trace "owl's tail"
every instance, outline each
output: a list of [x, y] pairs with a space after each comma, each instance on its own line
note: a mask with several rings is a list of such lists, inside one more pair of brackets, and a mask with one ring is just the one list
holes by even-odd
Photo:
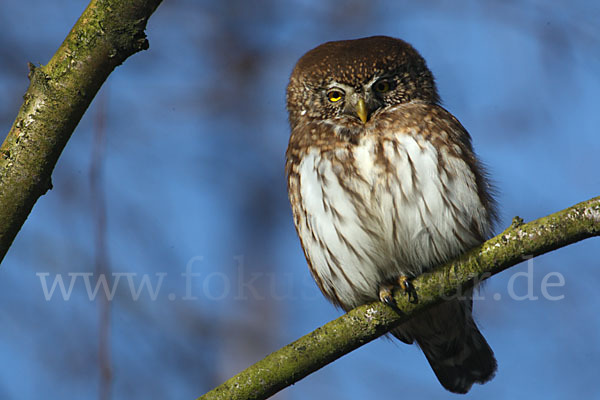
[[467, 328], [462, 337], [455, 337], [448, 340], [443, 340], [428, 338], [415, 338], [424, 353], [439, 381], [449, 391], [462, 394], [467, 393], [474, 382], [481, 384], [488, 381], [494, 376], [497, 366], [493, 352], [471, 317]]

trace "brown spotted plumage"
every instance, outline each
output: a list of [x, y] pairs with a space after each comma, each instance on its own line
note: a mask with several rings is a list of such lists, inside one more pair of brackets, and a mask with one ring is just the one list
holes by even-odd
[[[439, 99], [433, 77], [424, 60], [412, 46], [398, 39], [380, 36], [355, 40], [326, 43], [310, 51], [299, 60], [291, 76], [287, 91], [287, 105], [292, 132], [286, 156], [289, 195], [296, 227], [313, 277], [326, 297], [345, 310], [379, 299], [391, 302], [390, 287], [406, 284], [406, 279], [420, 274], [476, 246], [490, 236], [495, 218], [495, 206], [486, 177], [472, 148], [470, 136], [457, 119], [439, 105]], [[453, 392], [466, 393], [473, 383], [483, 383], [492, 378], [497, 366], [492, 351], [473, 321], [471, 293], [443, 303], [396, 329], [392, 334], [406, 343], [418, 343], [443, 386]]]

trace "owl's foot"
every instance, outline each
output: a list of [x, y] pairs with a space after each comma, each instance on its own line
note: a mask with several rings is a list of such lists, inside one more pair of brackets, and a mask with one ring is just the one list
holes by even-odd
[[414, 304], [418, 303], [418, 298], [416, 290], [414, 286], [411, 282], [407, 276], [401, 276], [396, 279], [397, 285], [387, 284], [381, 284], [379, 288], [379, 297], [380, 301], [384, 303], [393, 308], [398, 309], [397, 304], [393, 296], [393, 290], [398, 286], [408, 297], [409, 302]]
[[393, 292], [394, 286], [389, 284], [382, 284], [379, 289], [379, 297], [380, 301], [395, 309], [397, 308], [397, 306], [396, 302], [393, 297]]
[[398, 284], [398, 285], [408, 297], [409, 302], [413, 303], [414, 304], [418, 303], [418, 298], [416, 290], [414, 286], [407, 276], [399, 276], [397, 280]]

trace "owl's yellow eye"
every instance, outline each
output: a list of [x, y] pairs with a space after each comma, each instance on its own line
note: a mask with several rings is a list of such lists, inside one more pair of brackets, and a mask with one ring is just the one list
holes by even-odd
[[344, 94], [344, 92], [338, 89], [332, 89], [327, 92], [327, 96], [329, 100], [329, 101], [334, 103], [339, 101], [343, 98]]
[[390, 89], [390, 83], [386, 80], [381, 80], [377, 82], [376, 82], [374, 86], [375, 91], [379, 93], [385, 93], [389, 91]]

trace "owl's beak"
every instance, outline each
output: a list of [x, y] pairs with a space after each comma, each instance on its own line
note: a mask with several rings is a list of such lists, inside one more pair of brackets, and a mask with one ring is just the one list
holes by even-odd
[[366, 104], [363, 98], [359, 98], [359, 99], [356, 104], [356, 113], [363, 123], [366, 123], [368, 118], [368, 113], [367, 109]]

